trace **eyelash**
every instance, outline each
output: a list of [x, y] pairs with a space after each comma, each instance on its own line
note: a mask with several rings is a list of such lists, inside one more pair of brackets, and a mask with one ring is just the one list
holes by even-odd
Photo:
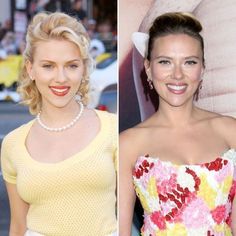
[[75, 69], [79, 67], [77, 64], [72, 64], [67, 66], [70, 67], [68, 68]]
[[[53, 68], [53, 65], [47, 64], [42, 65], [43, 68], [49, 69]], [[66, 66], [70, 68], [72, 69], [75, 69], [79, 67], [77, 64], [73, 64]]]
[[52, 65], [48, 64], [45, 64], [41, 67], [49, 69], [52, 68]]
[[162, 60], [157, 63], [161, 64], [165, 64], [163, 65], [170, 64], [170, 61], [166, 60]]
[[[172, 63], [170, 61], [166, 60], [162, 60], [157, 63], [165, 65]], [[197, 64], [197, 62], [193, 60], [189, 60], [191, 61], [186, 61], [185, 64], [189, 65], [193, 65]]]
[[189, 61], [184, 62], [189, 65], [193, 65], [197, 64], [197, 62], [193, 60]]

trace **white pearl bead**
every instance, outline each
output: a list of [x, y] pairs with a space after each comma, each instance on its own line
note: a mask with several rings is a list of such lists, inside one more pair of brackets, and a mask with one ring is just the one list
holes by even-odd
[[79, 119], [81, 116], [83, 112], [84, 108], [84, 106], [82, 102], [78, 101], [78, 102], [80, 106], [80, 110], [77, 116], [68, 124], [62, 127], [56, 128], [51, 128], [47, 126], [42, 122], [40, 117], [41, 111], [37, 114], [36, 119], [42, 128], [43, 128], [48, 131], [53, 132], [60, 132], [72, 127]]

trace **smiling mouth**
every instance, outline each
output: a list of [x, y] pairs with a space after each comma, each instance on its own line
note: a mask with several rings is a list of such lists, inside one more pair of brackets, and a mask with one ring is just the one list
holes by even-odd
[[182, 94], [186, 91], [187, 87], [186, 83], [185, 85], [181, 85], [167, 84], [167, 87], [169, 91], [175, 94]]
[[54, 95], [59, 96], [64, 96], [69, 92], [70, 88], [69, 86], [49, 86], [50, 89]]

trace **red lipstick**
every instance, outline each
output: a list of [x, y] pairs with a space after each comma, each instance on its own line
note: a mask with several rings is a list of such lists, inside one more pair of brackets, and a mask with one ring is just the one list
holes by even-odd
[[54, 95], [59, 96], [64, 96], [69, 92], [70, 88], [69, 86], [49, 86], [50, 89]]

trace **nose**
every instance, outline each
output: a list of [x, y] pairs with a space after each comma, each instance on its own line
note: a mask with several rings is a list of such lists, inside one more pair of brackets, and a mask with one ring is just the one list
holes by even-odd
[[179, 80], [183, 79], [183, 71], [181, 67], [181, 65], [177, 65], [177, 63], [174, 67], [173, 72], [173, 78], [177, 80]]
[[62, 83], [66, 82], [68, 78], [67, 77], [66, 72], [64, 68], [58, 68], [58, 70], [55, 78], [55, 82]]

